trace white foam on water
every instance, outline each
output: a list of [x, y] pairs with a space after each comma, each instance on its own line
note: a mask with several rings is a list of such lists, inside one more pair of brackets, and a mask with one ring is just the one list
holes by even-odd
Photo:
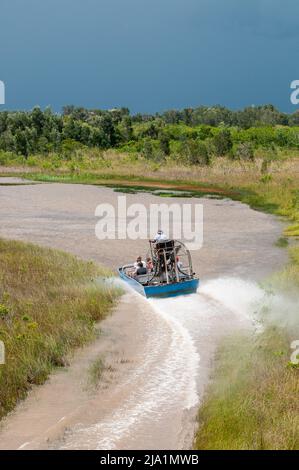
[[66, 436], [62, 449], [73, 449], [84, 443], [83, 447], [90, 449], [115, 449], [119, 440], [124, 438], [132, 432], [138, 433], [138, 428], [145, 424], [149, 427], [151, 422], [156, 423], [160, 420], [167, 420], [170, 412], [176, 407], [181, 410], [189, 409], [197, 404], [198, 398], [196, 387], [196, 380], [199, 357], [190, 334], [186, 328], [169, 312], [162, 309], [155, 303], [142, 298], [136, 294], [134, 301], [136, 307], [142, 308], [144, 302], [151, 305], [150, 314], [148, 320], [151, 334], [147, 343], [143, 359], [142, 365], [129, 376], [127, 384], [132, 392], [128, 398], [106, 419], [92, 426], [85, 428], [79, 427]]
[[271, 324], [286, 328], [290, 331], [293, 329], [298, 329], [298, 306], [299, 304], [297, 295], [282, 292], [275, 289], [273, 290], [264, 289], [257, 284], [251, 281], [247, 281], [237, 278], [221, 278], [212, 280], [203, 284], [199, 291], [201, 295], [205, 296], [209, 299], [213, 300], [237, 315], [241, 320], [248, 321], [259, 331], [263, 330], [264, 325]]
[[255, 325], [259, 320], [257, 313], [259, 307], [264, 301], [266, 297], [265, 291], [254, 282], [237, 278], [231, 278], [227, 277], [210, 280], [203, 284], [200, 290], [200, 294], [209, 297], [239, 317], [239, 319], [251, 322]]
[[150, 446], [146, 431], [161, 421], [164, 425], [175, 409], [179, 414], [199, 404], [198, 388], [198, 380], [200, 380], [200, 358], [199, 351], [209, 339], [211, 331], [219, 321], [231, 323], [233, 315], [248, 324], [256, 322], [256, 305], [262, 302], [265, 295], [264, 291], [254, 283], [235, 278], [219, 278], [202, 283], [197, 294], [172, 298], [146, 300], [137, 294], [133, 294], [135, 307], [142, 309], [146, 305], [148, 310], [146, 321], [150, 331], [145, 349], [142, 364], [128, 378], [127, 384], [133, 392], [109, 416], [100, 422], [88, 427], [79, 426], [66, 435], [62, 449], [84, 448], [89, 449], [118, 449], [118, 443], [126, 441], [129, 449], [138, 434], [144, 434], [144, 446]]

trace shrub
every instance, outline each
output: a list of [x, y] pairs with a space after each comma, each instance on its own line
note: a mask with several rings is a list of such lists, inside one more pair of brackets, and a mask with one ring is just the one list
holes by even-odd
[[216, 156], [223, 156], [229, 153], [233, 146], [233, 144], [231, 134], [229, 130], [228, 129], [224, 129], [219, 132], [214, 136], [212, 140]]
[[253, 161], [254, 159], [254, 150], [253, 145], [249, 142], [243, 142], [245, 143], [240, 143], [237, 147], [235, 151], [235, 158], [242, 160], [249, 161]]
[[205, 143], [199, 140], [189, 140], [183, 144], [183, 151], [184, 155], [188, 162], [189, 163], [195, 165], [208, 165], [210, 161], [209, 159], [209, 155], [207, 147]]
[[168, 156], [170, 155], [170, 140], [168, 136], [166, 134], [162, 133], [160, 136], [160, 148], [163, 153]]
[[144, 141], [143, 147], [142, 150], [142, 155], [145, 157], [143, 158], [149, 159], [147, 160], [153, 159], [154, 155], [154, 150], [153, 145], [151, 141], [151, 139], [147, 138]]

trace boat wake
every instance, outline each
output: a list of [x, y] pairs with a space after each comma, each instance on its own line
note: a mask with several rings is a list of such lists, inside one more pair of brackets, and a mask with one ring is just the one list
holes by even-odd
[[[196, 294], [172, 298], [147, 300], [132, 291], [132, 302], [144, 317], [145, 343], [140, 364], [121, 385], [124, 390], [131, 390], [112, 412], [99, 421], [87, 427], [82, 424], [71, 430], [65, 435], [61, 449], [163, 449], [167, 448], [171, 449], [184, 448], [187, 434], [192, 436], [198, 404], [209, 378], [212, 358], [220, 338], [238, 328], [247, 328], [255, 324], [256, 304], [262, 301], [264, 293], [256, 284], [238, 279], [229, 278], [211, 280], [203, 284]], [[189, 423], [185, 423], [187, 412]]]

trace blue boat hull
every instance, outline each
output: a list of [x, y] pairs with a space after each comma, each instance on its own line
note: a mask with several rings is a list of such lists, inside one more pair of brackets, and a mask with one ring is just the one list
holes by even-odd
[[119, 276], [127, 283], [136, 291], [140, 294], [148, 298], [155, 297], [172, 297], [181, 295], [185, 295], [193, 293], [197, 291], [199, 284], [199, 279], [194, 278], [194, 279], [187, 280], [176, 283], [156, 285], [154, 286], [144, 286], [135, 280], [135, 279], [128, 276], [123, 272], [122, 268], [119, 268]]

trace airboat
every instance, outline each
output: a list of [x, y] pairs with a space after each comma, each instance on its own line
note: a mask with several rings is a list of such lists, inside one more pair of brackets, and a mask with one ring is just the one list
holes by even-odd
[[141, 274], [137, 274], [134, 265], [130, 264], [120, 267], [118, 271], [121, 279], [143, 296], [148, 297], [170, 297], [195, 293], [199, 285], [199, 280], [193, 271], [191, 256], [189, 251], [181, 241], [175, 240], [164, 240], [159, 242], [149, 241], [150, 245], [150, 249], [147, 255], [147, 259], [150, 258], [151, 262], [151, 267], [146, 269], [146, 273]]

